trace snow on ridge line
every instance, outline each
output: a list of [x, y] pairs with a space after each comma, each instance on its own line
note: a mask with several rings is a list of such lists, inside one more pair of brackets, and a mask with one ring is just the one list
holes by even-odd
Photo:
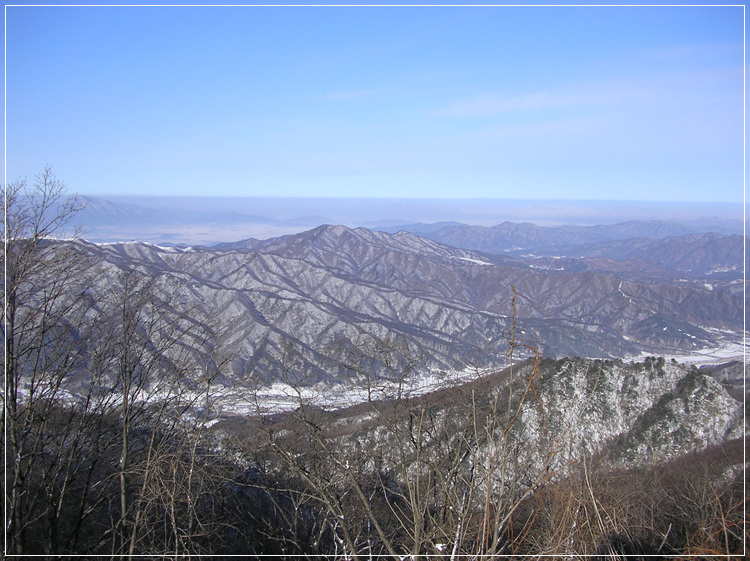
[[106, 242], [92, 242], [87, 240], [83, 240], [97, 247], [106, 247], [122, 245], [142, 245], [156, 248], [163, 251], [170, 252], [185, 252], [194, 251], [194, 246], [189, 246], [184, 247], [165, 245], [161, 245], [147, 241], [140, 241], [132, 240], [128, 241]]
[[492, 263], [473, 258], [465, 257], [458, 257], [452, 256], [452, 258], [469, 262], [480, 265], [486, 266], [490, 266], [494, 265]]

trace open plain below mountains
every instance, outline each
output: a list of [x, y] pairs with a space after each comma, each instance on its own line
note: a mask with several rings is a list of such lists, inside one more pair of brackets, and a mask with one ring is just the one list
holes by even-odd
[[[86, 206], [76, 219], [85, 229], [87, 239], [97, 242], [148, 241], [162, 245], [207, 245], [249, 238], [265, 239], [302, 232], [323, 224], [337, 224], [374, 229], [387, 228], [391, 231], [414, 228], [435, 230], [449, 224], [468, 224], [494, 227], [499, 224], [532, 222], [537, 225], [558, 226], [548, 233], [560, 239], [565, 229], [596, 230], [603, 224], [627, 223], [635, 224], [653, 221], [679, 224], [680, 234], [715, 232], [722, 234], [743, 234], [743, 205], [734, 203], [698, 203], [611, 201], [566, 201], [470, 199], [403, 199], [240, 197], [86, 197], [80, 198]], [[652, 234], [633, 232], [630, 237]]]

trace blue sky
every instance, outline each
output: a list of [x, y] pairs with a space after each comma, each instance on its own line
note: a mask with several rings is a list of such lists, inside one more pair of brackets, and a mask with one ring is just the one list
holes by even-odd
[[743, 7], [77, 7], [6, 7], [6, 179], [36, 175], [47, 162], [74, 192], [104, 195], [174, 195], [584, 199], [694, 201], [743, 201]]

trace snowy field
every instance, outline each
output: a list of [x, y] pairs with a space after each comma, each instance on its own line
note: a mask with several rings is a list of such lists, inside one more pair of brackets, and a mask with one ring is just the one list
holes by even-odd
[[[215, 395], [215, 408], [212, 413], [219, 416], [233, 415], [248, 416], [293, 410], [303, 405], [332, 410], [368, 401], [368, 389], [350, 384], [327, 385], [323, 384], [302, 388], [295, 388], [287, 384], [275, 383], [271, 386], [260, 388], [256, 391], [243, 388], [220, 388]], [[735, 360], [745, 361], [745, 350], [743, 342], [737, 340], [736, 334], [712, 329], [716, 332], [717, 340], [725, 340], [716, 347], [682, 354], [670, 354], [660, 355], [669, 360], [674, 359], [678, 362], [698, 366], [720, 364]], [[474, 368], [468, 368], [458, 371], [434, 373], [409, 380], [409, 383], [402, 386], [402, 395], [414, 396], [457, 385], [490, 374], [491, 370], [482, 371]], [[393, 384], [383, 384], [371, 389], [369, 399], [377, 400], [395, 397], [399, 388]], [[640, 362], [650, 355], [644, 353], [640, 355], [626, 358], [627, 362]]]
[[[670, 354], [668, 353], [660, 355], [669, 360], [673, 358], [678, 362], [699, 366], [718, 364], [724, 363], [735, 360], [740, 361], [745, 361], [746, 353], [744, 341], [738, 338], [737, 332], [725, 331], [708, 327], [707, 331], [715, 335], [718, 343], [716, 347], [697, 350], [682, 353]], [[641, 353], [640, 355], [627, 359], [636, 362], [640, 361], [649, 356], [653, 356], [653, 354]]]
[[302, 406], [310, 406], [330, 410], [338, 409], [371, 400], [375, 401], [394, 398], [401, 392], [402, 397], [420, 395], [436, 390], [454, 386], [490, 374], [491, 370], [479, 370], [472, 367], [459, 371], [433, 373], [409, 379], [399, 388], [398, 384], [385, 382], [373, 384], [370, 389], [350, 383], [329, 385], [322, 384], [306, 387], [295, 387], [278, 381], [269, 387], [262, 387], [257, 389], [221, 387], [213, 394], [215, 407], [211, 413], [221, 416], [228, 415], [251, 416], [261, 414], [267, 414], [293, 410]]

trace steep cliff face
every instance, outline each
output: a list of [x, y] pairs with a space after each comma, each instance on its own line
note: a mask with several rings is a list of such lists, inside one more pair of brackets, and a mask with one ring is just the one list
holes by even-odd
[[732, 397], [721, 383], [695, 368], [658, 358], [650, 358], [641, 363], [625, 364], [620, 361], [576, 359], [565, 359], [554, 363], [549, 361], [542, 364], [536, 388], [540, 399], [524, 410], [520, 418], [519, 434], [528, 441], [541, 437], [545, 425], [553, 441], [564, 443], [557, 458], [558, 465], [581, 458], [586, 453], [608, 452], [612, 462], [623, 464], [651, 464], [740, 437], [743, 433], [743, 416], [742, 403]]
[[692, 372], [679, 381], [675, 391], [666, 393], [641, 416], [619, 443], [621, 457], [627, 461], [646, 464], [702, 449], [743, 435], [743, 417], [741, 404], [731, 397], [720, 383], [706, 375]]

